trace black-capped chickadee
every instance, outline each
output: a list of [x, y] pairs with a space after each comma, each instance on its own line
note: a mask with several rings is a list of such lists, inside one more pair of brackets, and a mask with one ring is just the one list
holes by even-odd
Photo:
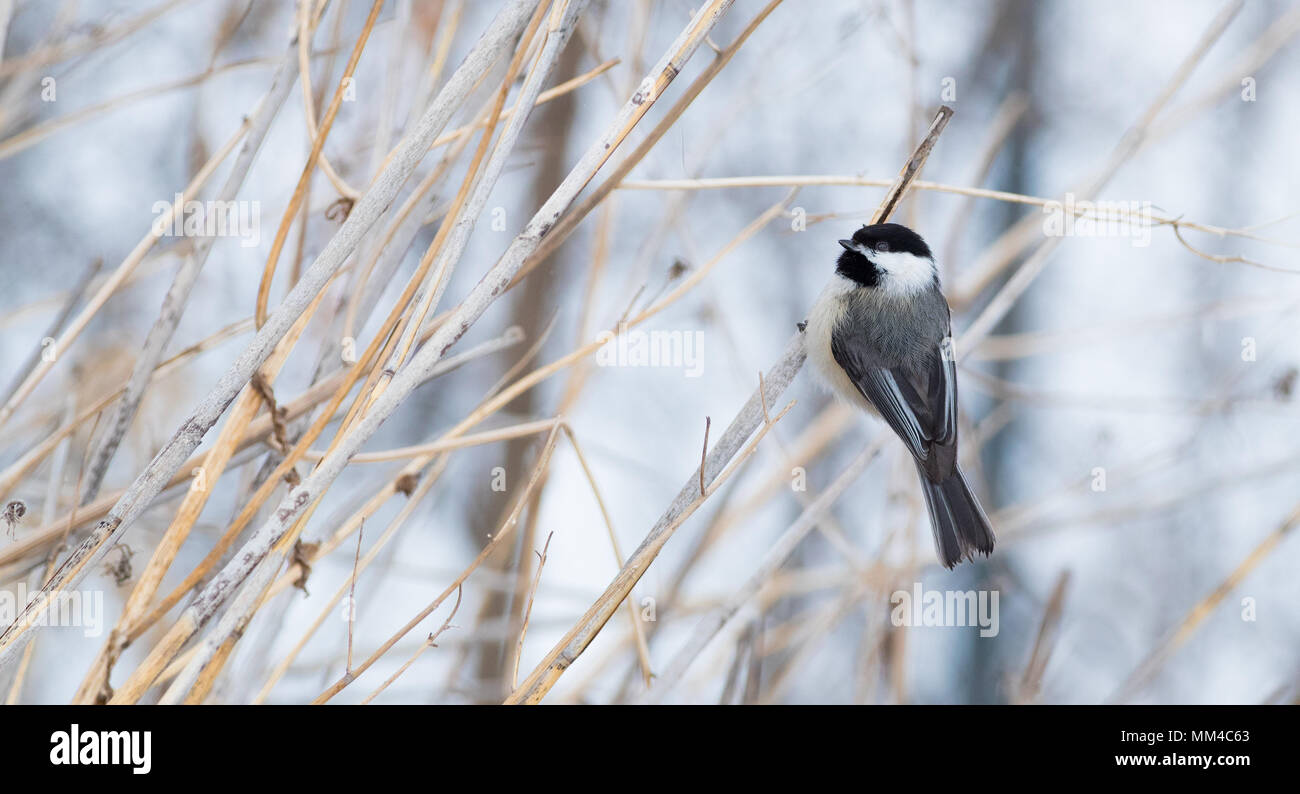
[[957, 464], [957, 384], [951, 338], [950, 309], [940, 289], [935, 262], [926, 241], [904, 225], [887, 223], [863, 226], [849, 240], [838, 240], [844, 250], [839, 256], [834, 276], [815, 304], [804, 327], [808, 357], [830, 390], [853, 404], [879, 415], [907, 446], [915, 460], [931, 520], [938, 558], [946, 568], [973, 557], [975, 550], [989, 555], [996, 542], [989, 522]]

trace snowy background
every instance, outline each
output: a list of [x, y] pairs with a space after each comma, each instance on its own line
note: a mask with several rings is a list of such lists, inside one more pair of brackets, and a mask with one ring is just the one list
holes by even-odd
[[[1066, 236], [1042, 273], [962, 365], [963, 451], [1000, 539], [993, 557], [949, 572], [937, 567], [911, 464], [893, 439], [758, 597], [749, 601], [663, 697], [667, 702], [1025, 702], [1255, 703], [1292, 701], [1300, 692], [1300, 546], [1286, 532], [1300, 492], [1300, 415], [1292, 392], [1300, 353], [1299, 181], [1300, 9], [1290, 2], [1248, 2], [1207, 49], [1201, 41], [1225, 6], [1215, 2], [1117, 2], [784, 0], [628, 178], [640, 182], [741, 177], [894, 177], [942, 103], [956, 110], [921, 176], [930, 182], [1055, 199], [1090, 182], [1172, 85], [1173, 92], [1096, 198], [1151, 203], [1154, 213], [1241, 234], [1153, 227], [1148, 247], [1121, 236]], [[289, 0], [185, 0], [115, 43], [24, 66], [23, 55], [134, 21], [150, 2], [9, 2], [0, 81], [0, 375], [13, 379], [95, 258], [111, 273], [149, 230], [155, 202], [172, 200], [263, 96], [296, 19]], [[716, 438], [776, 359], [833, 268], [838, 246], [879, 204], [883, 187], [813, 185], [644, 329], [702, 334], [702, 369], [591, 366], [567, 417], [592, 467], [624, 554], [635, 548], [698, 465], [706, 415]], [[781, 184], [677, 191], [644, 184], [614, 193], [530, 279], [490, 308], [457, 351], [523, 325], [529, 341], [421, 387], [365, 447], [376, 451], [431, 441], [464, 417], [553, 321], [532, 368], [558, 359], [655, 296], [710, 260], [789, 189]], [[667, 666], [702, 619], [741, 588], [769, 547], [883, 426], [837, 407], [801, 373], [784, 399], [798, 402], [733, 479], [677, 531], [633, 592], [656, 672]], [[603, 518], [571, 445], [559, 442], [530, 536], [467, 579], [454, 623], [377, 702], [497, 702], [509, 691], [521, 610], [542, 544], [552, 534], [518, 668], [521, 680], [588, 608], [618, 571]], [[549, 86], [619, 57], [618, 65], [531, 118], [442, 301], [452, 307], [492, 264], [685, 25], [699, 0], [608, 0], [592, 3]], [[364, 659], [438, 595], [475, 558], [526, 481], [542, 436], [462, 450], [356, 585], [355, 654]], [[386, 2], [324, 151], [348, 184], [362, 190], [406, 125], [442, 26], [459, 16], [444, 80], [500, 7], [496, 0]], [[184, 253], [180, 239], [163, 238], [0, 431], [0, 467], [10, 466], [58, 426], [68, 404], [81, 409], [125, 380]], [[209, 700], [250, 702], [323, 611], [327, 615], [268, 695], [269, 702], [308, 702], [345, 671], [346, 609], [328, 602], [352, 571], [355, 536], [314, 566], [306, 589], [281, 592], [258, 612]], [[959, 336], [1044, 238], [1035, 205], [917, 189], [895, 217], [925, 235], [940, 258]], [[261, 206], [258, 245], [218, 239], [167, 355], [251, 316], [262, 268], [309, 149], [300, 89], [292, 89], [239, 196]], [[252, 338], [246, 329], [154, 382], [103, 486], [125, 488]], [[547, 702], [628, 702], [644, 692], [628, 619], [621, 610], [554, 688]], [[891, 593], [923, 589], [998, 591], [1000, 631], [890, 625]], [[19, 699], [41, 703], [69, 701], [103, 641], [63, 627], [41, 632]], [[168, 593], [203, 557], [244, 502], [261, 453], [222, 478], [161, 588]], [[46, 507], [48, 460], [2, 496], [29, 505], [16, 539], [71, 510], [93, 420], [74, 434], [57, 506]], [[313, 88], [333, 91], [370, 4], [333, 0], [321, 21], [313, 64]], [[303, 538], [327, 537], [402, 463], [353, 463], [317, 510]], [[314, 320], [274, 387], [283, 402], [309, 387], [319, 349], [340, 335], [332, 309]], [[447, 618], [448, 602], [336, 699], [355, 703], [388, 679]], [[482, 430], [555, 415], [570, 380], [566, 369], [487, 422]], [[320, 172], [312, 183], [303, 267], [340, 226], [324, 214], [339, 195]], [[438, 228], [425, 225], [357, 339], [367, 345]], [[124, 535], [141, 570], [177, 505], [163, 498]], [[704, 45], [619, 152], [630, 152], [715, 55]], [[1032, 233], [985, 285], [972, 281], [1004, 232], [1026, 217]], [[45, 548], [0, 566], [0, 584], [13, 589], [44, 571]], [[725, 48], [765, 3], [737, 0], [711, 36]], [[106, 631], [131, 589], [98, 569], [81, 588], [104, 591]], [[363, 555], [405, 504], [397, 496], [365, 521]], [[119, 684], [166, 628], [167, 620], [127, 650], [112, 677]], [[272, 307], [286, 294], [299, 231], [295, 223], [271, 295]], [[500, 83], [501, 62], [450, 125], [466, 123]], [[15, 137], [107, 102], [115, 103], [17, 148]], [[476, 140], [435, 192], [452, 198]], [[132, 96], [215, 68], [196, 84]], [[794, 466], [806, 469], [806, 493], [792, 488]], [[221, 168], [200, 195], [210, 199], [225, 177]], [[438, 162], [430, 154], [406, 190]], [[346, 297], [342, 278], [324, 304]]]

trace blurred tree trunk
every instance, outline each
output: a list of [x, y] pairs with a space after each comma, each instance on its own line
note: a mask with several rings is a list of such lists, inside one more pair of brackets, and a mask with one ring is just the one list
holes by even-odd
[[[1029, 109], [1026, 119], [1017, 125], [1009, 137], [1002, 158], [1004, 164], [997, 189], [1032, 195], [1037, 194], [1028, 155], [1036, 132], [1033, 109], [1038, 106], [1034, 81], [1040, 50], [1038, 39], [1041, 4], [1035, 0], [1006, 0], [1000, 10], [998, 23], [991, 31], [986, 53], [999, 55], [1006, 59], [1002, 65], [1006, 76], [998, 96], [1007, 96], [1019, 91], [1026, 98]], [[1006, 700], [1003, 671], [1016, 668], [1020, 660], [1006, 657], [998, 658], [1000, 645], [982, 640], [975, 634], [970, 634], [971, 674], [964, 679], [966, 690], [963, 697], [969, 703], [992, 703]], [[1019, 464], [1014, 454], [1017, 435], [1028, 431], [1021, 421], [1014, 419], [984, 448], [983, 465], [992, 504], [1005, 504], [1015, 499], [1008, 478]], [[1027, 298], [1017, 302], [995, 328], [994, 333], [1009, 334], [1024, 330]], [[1024, 209], [1012, 204], [1004, 204], [999, 207], [1002, 217], [993, 235], [1000, 234], [1023, 218]], [[997, 363], [993, 375], [1014, 382], [1020, 374], [1021, 361], [1010, 360]], [[990, 575], [991, 564], [975, 567], [978, 590], [997, 586]]]
[[[534, 562], [539, 486], [530, 502], [514, 544], [501, 546], [483, 565], [495, 573], [515, 572], [514, 589], [494, 588], [479, 612], [478, 623], [509, 628], [504, 639], [478, 643], [475, 694], [494, 702], [510, 692], [512, 654]], [[575, 94], [569, 93], [535, 110], [532, 123], [535, 133], [530, 148], [540, 160], [533, 172], [531, 207], [543, 205], [567, 173], [567, 149], [576, 109]], [[557, 294], [564, 286], [563, 246], [513, 293], [512, 318], [525, 331], [525, 346], [531, 346], [545, 331], [551, 317], [548, 307], [560, 305]], [[518, 497], [540, 447], [539, 438], [522, 438], [507, 443], [505, 457], [506, 499], [482, 507], [470, 521], [472, 537], [479, 539], [496, 530]], [[546, 413], [539, 389], [529, 389], [502, 410], [519, 417], [535, 417]], [[577, 76], [582, 49], [571, 44], [562, 55], [552, 82], [559, 83]]]

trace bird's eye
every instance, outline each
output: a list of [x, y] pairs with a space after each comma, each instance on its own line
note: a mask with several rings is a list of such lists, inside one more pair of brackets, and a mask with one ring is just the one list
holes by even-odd
[[882, 241], [875, 243], [874, 248], [875, 252], [884, 253], [889, 251], [889, 246], [887, 242]]

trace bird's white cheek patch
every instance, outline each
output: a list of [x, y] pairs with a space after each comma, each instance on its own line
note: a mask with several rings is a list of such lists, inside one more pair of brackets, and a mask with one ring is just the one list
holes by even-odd
[[872, 260], [884, 274], [881, 285], [886, 291], [898, 294], [914, 294], [932, 285], [935, 273], [935, 267], [932, 259], [921, 257], [905, 252], [884, 252], [870, 254]]

